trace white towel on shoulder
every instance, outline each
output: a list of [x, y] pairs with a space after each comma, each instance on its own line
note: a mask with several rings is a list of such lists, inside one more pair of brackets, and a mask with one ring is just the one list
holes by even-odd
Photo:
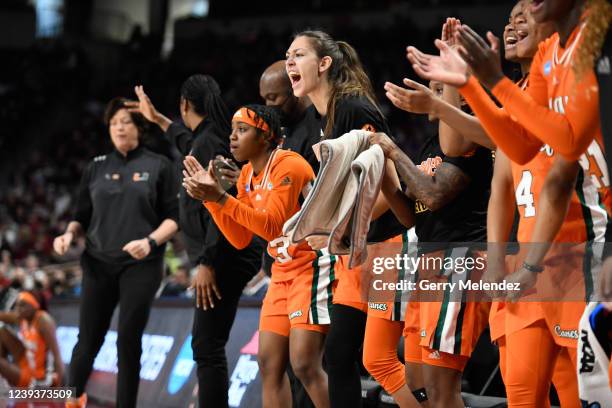
[[370, 146], [368, 136], [370, 132], [359, 130], [354, 130], [338, 138], [323, 141], [313, 147], [321, 163], [319, 172], [312, 189], [299, 212], [286, 222], [283, 229], [293, 242], [299, 242], [312, 235], [329, 235], [328, 247], [331, 254], [350, 254], [349, 267], [363, 263], [367, 257], [367, 234], [374, 204], [379, 193], [384, 169], [384, 155], [380, 146]]

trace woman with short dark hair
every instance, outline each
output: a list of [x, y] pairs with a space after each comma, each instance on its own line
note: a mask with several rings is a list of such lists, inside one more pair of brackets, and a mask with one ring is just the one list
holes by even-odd
[[85, 387], [93, 366], [94, 360], [103, 342], [116, 306], [120, 306], [117, 346], [118, 350], [117, 407], [135, 407], [139, 382], [141, 346], [141, 340], [155, 294], [162, 280], [164, 245], [177, 231], [177, 204], [178, 182], [172, 164], [168, 159], [141, 146], [140, 141], [145, 122], [143, 116], [128, 111], [125, 98], [115, 98], [108, 103], [104, 117], [114, 148], [109, 154], [96, 157], [85, 168], [79, 188], [75, 217], [69, 224], [65, 233], [54, 240], [54, 250], [62, 256], [78, 234], [86, 234], [86, 247], [81, 259], [83, 274], [78, 341], [73, 351], [69, 373], [69, 386], [75, 387], [78, 400], [70, 401], [69, 406], [82, 407], [86, 402]]

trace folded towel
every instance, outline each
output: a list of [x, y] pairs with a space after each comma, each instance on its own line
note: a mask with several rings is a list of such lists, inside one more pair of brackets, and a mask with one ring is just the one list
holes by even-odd
[[381, 148], [377, 145], [370, 147], [368, 136], [370, 132], [359, 130], [354, 130], [336, 139], [326, 140], [314, 146], [315, 153], [321, 162], [320, 169], [312, 189], [302, 206], [301, 210], [285, 223], [283, 231], [294, 242], [299, 242], [312, 235], [322, 235], [329, 236], [328, 247], [331, 254], [350, 254], [349, 265], [357, 265], [363, 263], [367, 256], [367, 235], [373, 207], [380, 190], [380, 185], [384, 170], [384, 155]]

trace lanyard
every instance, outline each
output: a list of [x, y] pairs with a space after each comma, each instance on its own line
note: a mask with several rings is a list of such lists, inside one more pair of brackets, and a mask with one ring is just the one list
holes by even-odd
[[251, 187], [254, 191], [263, 188], [267, 183], [269, 175], [270, 168], [276, 154], [279, 149], [278, 148], [273, 151], [268, 160], [265, 167], [264, 171], [264, 175], [261, 182], [259, 184], [252, 186], [253, 169], [251, 168], [248, 178], [246, 189], [247, 192], [251, 191]]

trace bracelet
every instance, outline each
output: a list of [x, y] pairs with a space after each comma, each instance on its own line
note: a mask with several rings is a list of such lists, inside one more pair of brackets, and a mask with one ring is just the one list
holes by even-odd
[[217, 203], [217, 204], [226, 196], [227, 192], [224, 191], [221, 195], [216, 201], [215, 199], [215, 203]]
[[540, 265], [534, 265], [530, 264], [525, 261], [524, 261], [522, 265], [523, 268], [531, 272], [536, 273], [541, 273], [544, 269], [544, 267]]

